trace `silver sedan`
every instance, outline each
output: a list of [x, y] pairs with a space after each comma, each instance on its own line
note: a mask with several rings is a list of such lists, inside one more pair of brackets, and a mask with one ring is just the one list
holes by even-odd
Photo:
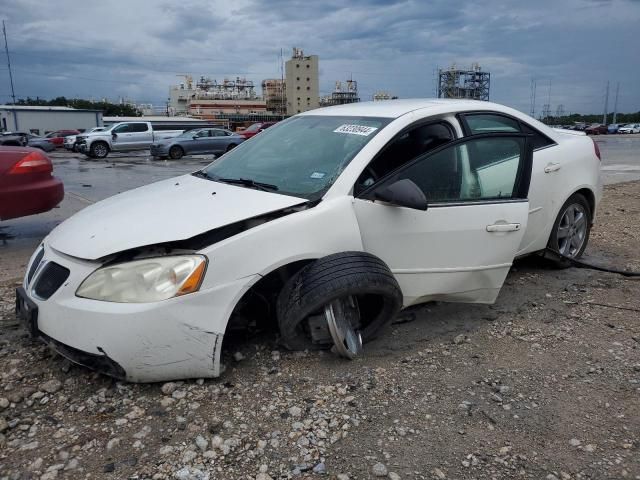
[[204, 128], [187, 131], [176, 137], [155, 142], [150, 147], [150, 152], [153, 157], [179, 159], [185, 155], [190, 154], [221, 154], [230, 150], [245, 140], [242, 136], [221, 128]]

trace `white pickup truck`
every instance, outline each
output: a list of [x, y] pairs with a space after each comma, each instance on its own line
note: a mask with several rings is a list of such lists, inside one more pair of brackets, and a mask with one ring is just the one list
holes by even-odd
[[77, 149], [86, 155], [93, 158], [104, 158], [108, 155], [110, 151], [127, 151], [147, 149], [152, 143], [162, 139], [171, 138], [177, 136], [183, 132], [186, 128], [171, 130], [154, 130], [152, 123], [143, 121], [127, 122], [116, 123], [106, 130], [93, 132], [86, 134], [78, 135], [76, 138]]

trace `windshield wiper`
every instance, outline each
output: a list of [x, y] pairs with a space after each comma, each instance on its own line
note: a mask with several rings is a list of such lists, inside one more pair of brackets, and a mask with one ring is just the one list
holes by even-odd
[[278, 186], [272, 184], [257, 182], [251, 179], [243, 178], [216, 178], [215, 181], [232, 184], [241, 185], [246, 187], [253, 188], [264, 191], [278, 191]]
[[192, 175], [195, 176], [206, 179], [211, 180], [213, 180], [213, 176], [212, 178], [207, 172], [203, 170], [198, 170], [200, 171], [193, 172]]

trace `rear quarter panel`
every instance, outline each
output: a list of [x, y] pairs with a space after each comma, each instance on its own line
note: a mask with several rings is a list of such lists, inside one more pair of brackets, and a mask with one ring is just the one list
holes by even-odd
[[585, 135], [578, 135], [554, 131], [554, 136], [557, 142], [557, 146], [553, 147], [553, 161], [561, 163], [561, 168], [558, 172], [557, 182], [549, 182], [550, 188], [545, 192], [553, 198], [553, 205], [551, 213], [543, 230], [534, 243], [527, 246], [526, 250], [518, 253], [522, 255], [544, 249], [549, 239], [554, 222], [562, 206], [570, 196], [582, 189], [587, 189], [592, 193], [595, 201], [594, 216], [602, 195], [602, 182], [600, 172], [600, 161], [595, 154], [595, 149], [592, 139]]

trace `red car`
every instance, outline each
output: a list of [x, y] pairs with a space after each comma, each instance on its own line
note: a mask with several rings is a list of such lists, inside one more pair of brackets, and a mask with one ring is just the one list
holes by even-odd
[[0, 146], [0, 221], [49, 211], [60, 203], [64, 196], [64, 187], [60, 180], [52, 176], [52, 162], [42, 150], [28, 147]]
[[593, 135], [606, 134], [608, 133], [608, 128], [606, 125], [598, 124], [593, 124], [588, 127], [584, 130], [589, 136], [589, 134]]
[[57, 147], [62, 147], [64, 142], [64, 138], [68, 136], [75, 135], [79, 135], [81, 132], [77, 130], [61, 130], [57, 131], [51, 132], [44, 137], [50, 142], [54, 144]]
[[248, 139], [252, 137], [273, 125], [278, 122], [259, 122], [253, 124], [244, 130], [237, 133], [242, 136], [246, 139]]

